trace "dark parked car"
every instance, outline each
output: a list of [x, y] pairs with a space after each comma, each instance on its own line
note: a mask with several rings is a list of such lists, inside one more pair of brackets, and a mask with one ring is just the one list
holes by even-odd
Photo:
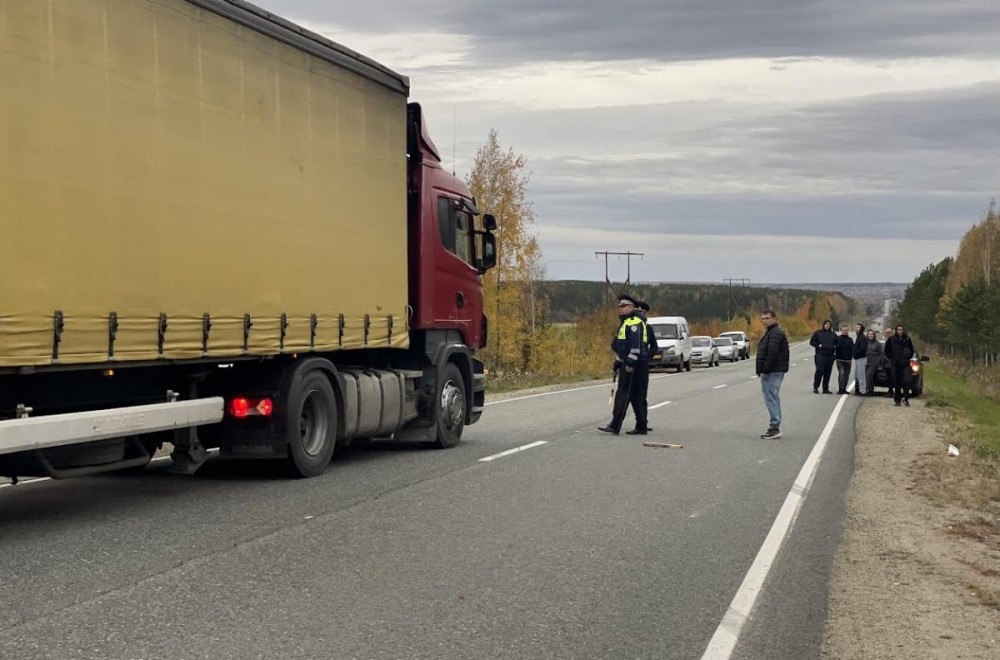
[[[922, 363], [930, 360], [929, 356], [920, 356], [919, 361], [915, 359], [911, 360], [909, 364], [911, 379], [912, 394], [916, 397], [921, 395], [924, 387], [924, 371]], [[888, 358], [883, 357], [880, 361], [873, 378], [873, 386], [889, 389], [891, 385], [891, 372]]]

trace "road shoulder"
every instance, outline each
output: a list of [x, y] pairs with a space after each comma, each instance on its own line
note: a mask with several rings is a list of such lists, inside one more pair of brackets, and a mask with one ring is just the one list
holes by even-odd
[[848, 492], [842, 541], [835, 557], [829, 585], [828, 619], [824, 633], [823, 656], [837, 658], [996, 658], [1000, 652], [1000, 547], [994, 539], [969, 533], [981, 513], [934, 495], [935, 487], [959, 461], [969, 460], [964, 454], [956, 458], [947, 456], [948, 441], [941, 437], [930, 410], [919, 400], [911, 408], [893, 407], [890, 399], [867, 399], [858, 415], [855, 469]]

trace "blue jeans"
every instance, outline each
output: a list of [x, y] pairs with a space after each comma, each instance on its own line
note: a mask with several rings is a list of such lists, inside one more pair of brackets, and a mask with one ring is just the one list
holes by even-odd
[[760, 374], [761, 387], [765, 403], [770, 416], [769, 424], [771, 428], [780, 428], [781, 418], [781, 410], [779, 394], [780, 388], [785, 374], [782, 372], [775, 372], [768, 374]]

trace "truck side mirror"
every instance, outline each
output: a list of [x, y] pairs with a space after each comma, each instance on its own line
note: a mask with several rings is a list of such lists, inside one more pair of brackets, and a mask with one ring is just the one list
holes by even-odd
[[479, 273], [483, 274], [492, 268], [496, 266], [497, 257], [496, 248], [496, 239], [494, 233], [488, 232], [477, 232], [478, 236], [481, 237], [481, 249], [476, 260], [476, 266]]
[[485, 231], [490, 232], [495, 231], [498, 226], [495, 216], [491, 214], [485, 214], [483, 217], [483, 226]]

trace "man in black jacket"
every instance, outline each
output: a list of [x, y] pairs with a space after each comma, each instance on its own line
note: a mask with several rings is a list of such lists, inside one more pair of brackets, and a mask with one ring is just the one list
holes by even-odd
[[787, 336], [776, 320], [776, 313], [772, 310], [765, 310], [760, 318], [766, 330], [759, 343], [756, 358], [756, 373], [760, 378], [763, 397], [770, 417], [768, 430], [760, 436], [764, 439], [778, 438], [782, 435], [780, 429], [781, 420], [780, 389], [784, 376], [789, 370], [790, 355]]
[[838, 395], [848, 394], [847, 389], [849, 383], [855, 347], [853, 339], [849, 335], [849, 327], [846, 323], [841, 325], [841, 334], [837, 337], [835, 354], [838, 371]]
[[914, 347], [911, 339], [905, 331], [904, 326], [900, 324], [895, 327], [895, 333], [885, 343], [885, 355], [889, 362], [891, 377], [891, 388], [894, 399], [894, 405], [899, 406], [902, 402], [904, 406], [910, 407], [909, 397], [911, 382], [911, 376], [909, 362], [915, 355]]
[[855, 376], [855, 394], [861, 396], [865, 396], [867, 392], [866, 371], [867, 373], [867, 357], [868, 341], [863, 324], [859, 323], [856, 326], [854, 352], [853, 352]]
[[813, 392], [818, 394], [821, 381], [824, 393], [830, 394], [829, 384], [835, 359], [837, 336], [832, 330], [832, 321], [825, 320], [821, 329], [814, 332], [809, 344], [815, 348], [815, 361], [816, 369], [813, 384]]

